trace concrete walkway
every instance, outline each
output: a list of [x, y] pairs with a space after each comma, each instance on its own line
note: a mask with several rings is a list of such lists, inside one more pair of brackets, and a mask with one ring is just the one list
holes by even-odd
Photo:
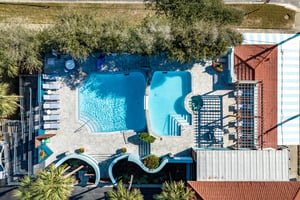
[[[45, 3], [49, 2], [62, 3], [142, 3], [145, 1], [143, 0], [1, 0], [1, 2], [36, 2]], [[286, 6], [299, 11], [300, 13], [300, 1], [298, 0], [269, 0], [269, 3], [272, 4], [277, 4], [286, 5]], [[254, 3], [263, 3], [267, 1], [265, 0], [257, 0], [253, 1], [245, 0], [224, 0], [225, 3], [245, 3], [249, 4]]]

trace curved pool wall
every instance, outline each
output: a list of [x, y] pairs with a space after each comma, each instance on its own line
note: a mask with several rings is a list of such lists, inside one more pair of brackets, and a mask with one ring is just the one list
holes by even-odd
[[157, 168], [153, 169], [151, 169], [145, 166], [142, 161], [139, 155], [133, 154], [125, 154], [120, 156], [115, 159], [110, 163], [108, 171], [111, 182], [115, 185], [117, 184], [117, 180], [114, 178], [113, 173], [113, 168], [115, 164], [119, 161], [124, 159], [128, 159], [129, 162], [133, 162], [134, 163], [140, 167], [147, 173], [157, 173], [163, 169], [166, 164], [171, 163], [182, 163], [189, 164], [193, 163], [193, 159], [190, 157], [172, 157], [174, 158], [168, 157], [163, 157], [161, 160], [160, 164]]
[[87, 155], [74, 153], [66, 156], [60, 160], [54, 165], [57, 167], [58, 167], [64, 163], [66, 161], [70, 159], [76, 159], [81, 160], [85, 162], [91, 166], [94, 169], [95, 173], [95, 185], [99, 185], [98, 184], [100, 180], [100, 170], [98, 164], [98, 162], [93, 158]]
[[150, 90], [148, 101], [149, 112], [152, 131], [156, 134], [162, 136], [180, 136], [182, 124], [191, 124], [191, 115], [186, 110], [184, 104], [185, 99], [186, 95], [191, 92], [191, 73], [184, 71], [174, 71], [170, 72], [158, 71], [154, 73], [151, 81]]
[[90, 128], [91, 132], [97, 133], [102, 132], [111, 132], [127, 130], [141, 131], [145, 129], [146, 123], [144, 108], [144, 96], [146, 85], [146, 80], [144, 74], [140, 72], [132, 72], [128, 73], [91, 73], [85, 82], [78, 87], [78, 119]]

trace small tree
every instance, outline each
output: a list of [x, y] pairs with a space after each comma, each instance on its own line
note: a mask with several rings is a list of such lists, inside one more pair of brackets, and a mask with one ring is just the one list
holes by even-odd
[[42, 52], [46, 53], [54, 49], [65, 54], [67, 54], [78, 60], [85, 60], [97, 47], [99, 39], [97, 38], [101, 37], [101, 26], [97, 22], [91, 15], [87, 14], [82, 15], [70, 10], [62, 14], [59, 19], [59, 23], [52, 27], [45, 29], [39, 36], [40, 39], [43, 45]]
[[108, 192], [109, 199], [114, 200], [143, 200], [143, 196], [140, 191], [141, 190], [135, 189], [131, 189], [133, 190], [126, 189], [121, 180], [118, 184], [117, 189]]
[[36, 33], [25, 28], [20, 26], [13, 26], [11, 27], [6, 27], [1, 29], [0, 32], [0, 78], [12, 78], [17, 76], [19, 72], [29, 72], [29, 73], [41, 71], [42, 66], [43, 64], [41, 56], [39, 51], [41, 42], [37, 39], [37, 35]]
[[160, 194], [154, 195], [154, 199], [159, 200], [190, 200], [194, 198], [194, 193], [191, 189], [186, 187], [184, 183], [182, 181], [178, 182], [174, 182], [176, 181], [170, 183], [166, 182], [164, 183], [162, 189], [162, 193]]
[[232, 8], [228, 7], [224, 4], [222, 0], [188, 0], [190, 1], [184, 0], [145, 0], [149, 7], [154, 9], [158, 15], [164, 15], [175, 23], [181, 23], [190, 24], [197, 21], [202, 20], [208, 22], [213, 22], [219, 25], [231, 25], [229, 24], [237, 25], [242, 23], [243, 17], [243, 12], [239, 10]]
[[240, 11], [226, 6], [222, 0], [192, 0], [188, 1], [184, 0], [144, 0], [148, 5], [155, 10], [158, 16], [162, 16], [168, 19], [170, 30], [169, 37], [163, 49], [168, 56], [169, 59], [183, 63], [187, 63], [209, 58], [222, 56], [228, 52], [228, 47], [236, 46], [241, 44], [242, 40], [241, 34], [231, 28], [231, 26], [240, 24], [243, 19], [243, 13]]
[[18, 97], [13, 94], [12, 95], [8, 95], [8, 84], [2, 83], [0, 83], [0, 119], [2, 119], [11, 115], [14, 114], [18, 107]]

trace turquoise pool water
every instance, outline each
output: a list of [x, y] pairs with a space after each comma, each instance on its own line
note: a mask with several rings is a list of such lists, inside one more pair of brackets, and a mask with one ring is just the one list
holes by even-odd
[[140, 131], [145, 129], [146, 125], [144, 106], [144, 96], [146, 84], [145, 76], [140, 72], [132, 72], [127, 75], [120, 73], [94, 73], [90, 74], [86, 81], [78, 88], [78, 93], [79, 99], [78, 104], [79, 120], [83, 123], [90, 127], [92, 132], [109, 132], [125, 130], [131, 130]]
[[179, 136], [181, 128], [184, 124], [189, 124], [191, 119], [190, 114], [185, 110], [184, 105], [184, 100], [186, 95], [191, 92], [191, 76], [189, 72], [174, 71], [176, 72], [155, 72], [152, 77], [148, 103], [150, 118], [151, 127], [153, 132], [161, 136]]

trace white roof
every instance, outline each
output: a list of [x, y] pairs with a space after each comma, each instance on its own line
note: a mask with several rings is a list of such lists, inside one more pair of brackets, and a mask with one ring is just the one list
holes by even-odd
[[197, 160], [196, 179], [198, 181], [289, 181], [289, 151], [285, 149], [286, 150], [206, 150], [196, 149], [196, 162]]

